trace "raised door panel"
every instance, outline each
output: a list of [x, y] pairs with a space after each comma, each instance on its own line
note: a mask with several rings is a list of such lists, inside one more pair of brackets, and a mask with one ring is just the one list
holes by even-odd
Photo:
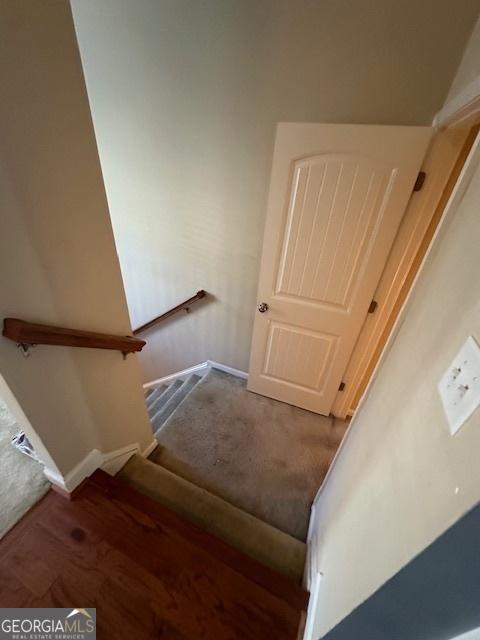
[[324, 306], [332, 306], [346, 310], [350, 307], [372, 243], [385, 209], [384, 205], [396, 173], [395, 168], [376, 165], [365, 158], [342, 156], [319, 156], [295, 162], [289, 200], [289, 208], [280, 261], [275, 295], [297, 298]]

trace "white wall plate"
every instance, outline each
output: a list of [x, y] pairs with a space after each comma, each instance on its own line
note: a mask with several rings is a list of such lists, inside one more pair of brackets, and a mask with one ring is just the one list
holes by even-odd
[[455, 434], [480, 404], [480, 349], [474, 337], [470, 336], [457, 354], [449, 367], [442, 377], [438, 385], [438, 389], [448, 422], [451, 435]]

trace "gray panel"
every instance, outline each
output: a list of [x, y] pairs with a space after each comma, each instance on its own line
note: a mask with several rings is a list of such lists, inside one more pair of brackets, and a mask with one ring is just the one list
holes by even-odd
[[[361, 605], [322, 638], [326, 640], [448, 640], [480, 626], [480, 506], [476, 506], [408, 564]], [[364, 552], [374, 554], [376, 549], [372, 548]]]

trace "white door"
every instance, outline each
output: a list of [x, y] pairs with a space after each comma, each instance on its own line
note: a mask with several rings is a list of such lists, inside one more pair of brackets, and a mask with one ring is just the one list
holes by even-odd
[[430, 127], [417, 127], [280, 123], [277, 129], [268, 202], [248, 383], [249, 390], [325, 415], [329, 414], [334, 400], [415, 182], [432, 133]]

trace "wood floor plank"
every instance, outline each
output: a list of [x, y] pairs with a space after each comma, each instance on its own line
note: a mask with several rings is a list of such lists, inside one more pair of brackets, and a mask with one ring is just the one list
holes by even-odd
[[5, 608], [14, 607], [21, 607], [21, 608], [30, 606], [29, 603], [32, 597], [32, 593], [14, 575], [8, 572], [4, 571], [2, 566], [0, 573], [0, 606]]
[[249, 579], [212, 551], [199, 546], [196, 531], [192, 534], [171, 520], [162, 521], [158, 512], [153, 516], [130, 502], [131, 494], [126, 497], [121, 490], [108, 494], [96, 483], [88, 482], [71, 502], [51, 492], [0, 543], [0, 607], [15, 606], [97, 607], [98, 639], [139, 639], [164, 638], [174, 640], [260, 640], [264, 639], [292, 640], [296, 638], [302, 607], [295, 607], [256, 582]]
[[[209, 607], [215, 609], [215, 621], [226, 620], [227, 627], [235, 626], [240, 610], [244, 619], [241, 631], [244, 638], [249, 638], [248, 629], [252, 620], [259, 626], [280, 633], [284, 627], [296, 628], [298, 613], [270, 593], [266, 592], [211, 556], [206, 563], [204, 552], [166, 527], [159, 527], [145, 514], [141, 513], [144, 547], [138, 548], [135, 510], [129, 509], [120, 511], [117, 504], [104, 504], [102, 510], [102, 523], [105, 527], [105, 537], [110, 544], [130, 557], [134, 556], [137, 562], [156, 576], [161, 576], [163, 583], [175, 594], [180, 610], [190, 609], [191, 616], [199, 620], [204, 617]], [[87, 500], [82, 502], [84, 525], [93, 526], [93, 520], [103, 500], [102, 496], [90, 492]], [[271, 619], [267, 620], [259, 606], [260, 601], [267, 601]], [[156, 553], [153, 557], [149, 549], [155, 544]], [[172, 611], [165, 611], [164, 615], [169, 617]], [[121, 528], [113, 526], [120, 521]], [[199, 585], [200, 576], [204, 583]]]
[[16, 524], [15, 526], [6, 533], [0, 541], [0, 563], [4, 554], [17, 546], [18, 540], [24, 531], [31, 529], [32, 525], [35, 521], [40, 520], [56, 500], [58, 496], [51, 488]]

